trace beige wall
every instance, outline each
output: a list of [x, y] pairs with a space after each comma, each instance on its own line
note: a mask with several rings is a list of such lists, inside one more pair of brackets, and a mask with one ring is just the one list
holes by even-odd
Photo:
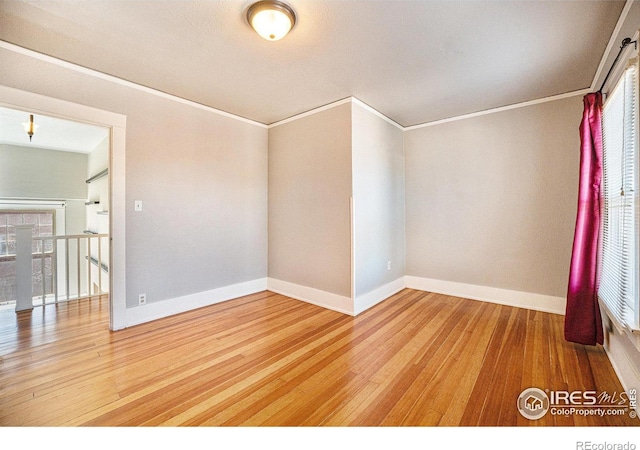
[[[127, 211], [127, 286], [129, 307], [136, 304], [137, 294], [146, 291], [149, 303], [263, 277], [270, 277], [344, 296], [351, 296], [351, 255], [349, 199], [353, 191], [381, 188], [384, 183], [368, 185], [367, 173], [359, 169], [360, 145], [375, 135], [376, 144], [396, 139], [378, 124], [357, 108], [349, 102], [268, 130], [0, 49], [1, 84], [127, 115], [127, 204], [143, 200], [144, 212]], [[580, 97], [571, 98], [405, 132], [406, 275], [558, 296], [564, 296], [575, 214], [579, 139], [577, 129], [581, 108]], [[372, 217], [355, 223], [363, 237], [356, 263], [357, 291], [363, 293], [386, 280], [384, 271], [376, 272], [392, 249], [371, 247], [376, 235], [388, 235], [397, 223], [380, 224]], [[385, 199], [389, 221], [401, 220], [401, 207]], [[400, 269], [393, 261], [402, 258], [401, 253], [391, 256], [393, 270]], [[388, 227], [374, 232], [367, 225]]]
[[63, 227], [61, 222], [56, 229], [56, 234], [81, 234], [85, 228], [85, 201], [87, 194], [86, 173], [88, 156], [84, 154], [75, 152], [53, 151], [44, 149], [4, 144], [0, 144], [0, 198], [31, 199], [53, 199], [66, 201], [63, 218]]
[[71, 152], [54, 151], [30, 147], [26, 147], [4, 144], [0, 144], [0, 197], [9, 198], [54, 199], [85, 199], [87, 194], [86, 176], [87, 164], [87, 154]]
[[274, 127], [269, 130], [269, 277], [343, 296], [351, 296], [351, 265], [350, 208], [351, 186], [351, 104], [348, 103]]
[[[404, 224], [405, 224], [403, 131], [357, 103], [353, 103], [352, 120], [352, 166], [354, 213], [354, 296], [358, 297], [404, 276], [405, 270], [405, 247]], [[390, 261], [391, 269], [387, 268]]]
[[[109, 234], [109, 216], [98, 213], [104, 211], [109, 211], [110, 206], [109, 199], [109, 177], [106, 176], [95, 180], [87, 185], [87, 199], [94, 202], [98, 200], [99, 204], [86, 205], [86, 229], [92, 231], [102, 234]], [[109, 168], [109, 160], [110, 142], [108, 136], [94, 148], [88, 155], [86, 174], [86, 178], [88, 179], [100, 173], [104, 170]], [[108, 263], [108, 254], [106, 260]]]
[[19, 199], [65, 200], [66, 205], [63, 210], [64, 214], [58, 216], [58, 222], [55, 232], [59, 234], [81, 234], [85, 228], [85, 200], [87, 195], [86, 172], [88, 158], [86, 154], [74, 152], [54, 151], [39, 148], [0, 144], [0, 198]]
[[566, 291], [576, 213], [579, 164], [579, 137], [578, 128], [582, 113], [582, 101], [580, 96], [433, 126], [405, 131], [406, 191], [407, 275], [484, 286], [563, 297]]
[[[267, 267], [267, 130], [263, 127], [240, 121], [22, 55], [0, 49], [0, 84], [125, 115], [127, 119], [126, 152], [126, 272], [127, 307], [136, 306], [138, 293], [146, 293], [148, 304], [266, 277]], [[133, 200], [143, 200], [144, 210], [137, 213], [133, 211]]]
[[[98, 201], [99, 203], [85, 206], [85, 215], [86, 229], [100, 234], [109, 234], [109, 213], [103, 213], [110, 210], [109, 191], [109, 176], [104, 176], [93, 181], [87, 185], [87, 199], [93, 202]], [[88, 155], [87, 179], [91, 178], [109, 168], [110, 144], [110, 138], [107, 137], [97, 145]], [[92, 256], [96, 261], [100, 260], [103, 265], [108, 267], [110, 263], [110, 247], [106, 238], [102, 238], [100, 248], [96, 245], [92, 246]], [[110, 280], [108, 271], [99, 272], [98, 265], [91, 265], [91, 277], [93, 285], [101, 285], [102, 291], [109, 291]]]

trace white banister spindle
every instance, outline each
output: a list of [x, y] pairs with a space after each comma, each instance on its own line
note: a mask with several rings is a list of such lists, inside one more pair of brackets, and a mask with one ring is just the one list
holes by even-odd
[[59, 285], [58, 281], [57, 250], [57, 240], [52, 239], [52, 247], [53, 245], [52, 254], [52, 288], [54, 295], [54, 302], [57, 304], [59, 300], [58, 295], [58, 285]]
[[41, 268], [42, 290], [42, 302], [43, 306], [45, 304], [46, 292], [46, 286], [45, 263], [45, 242], [43, 239], [41, 242]]
[[91, 264], [92, 266], [91, 245], [91, 239], [87, 237], [87, 264], [88, 280], [87, 285], [88, 297], [92, 297], [93, 293], [92, 286], [92, 279], [91, 275], [92, 269]]
[[98, 240], [98, 291], [100, 295], [102, 292], [102, 243], [101, 245], [102, 239], [103, 238], [99, 237]]
[[76, 237], [76, 245], [77, 267], [77, 298], [80, 298], [81, 294], [81, 268], [80, 247], [81, 249], [80, 241], [80, 237]]
[[[18, 272], [17, 277], [19, 296], [23, 300], [16, 305], [16, 311], [33, 308], [34, 293], [37, 297], [42, 296], [42, 305], [47, 304], [47, 295], [53, 295], [55, 303], [59, 302], [61, 296], [65, 300], [87, 298], [102, 294], [103, 271], [108, 274], [108, 266], [103, 263], [102, 238], [109, 236], [105, 234], [53, 236], [45, 237], [32, 237], [31, 225], [16, 227], [17, 245], [16, 268]], [[42, 279], [42, 286], [41, 293], [34, 292], [33, 285], [33, 257], [40, 259], [41, 263], [39, 274]], [[62, 285], [66, 285], [67, 292], [63, 294], [59, 291], [61, 283], [59, 279], [58, 269], [64, 263], [66, 271]], [[45, 266], [46, 258], [51, 258], [52, 271], [51, 276], [51, 293], [47, 288], [47, 272]], [[96, 244], [92, 239], [97, 239], [97, 260], [90, 255]], [[97, 278], [99, 285], [97, 294], [92, 290], [93, 282]], [[46, 244], [49, 240], [52, 244], [52, 250], [47, 254]], [[77, 292], [72, 295], [69, 288], [77, 285]], [[86, 258], [86, 279], [82, 278], [85, 272], [82, 265]], [[68, 243], [72, 240], [76, 242], [75, 256], [73, 247]], [[71, 270], [77, 278], [76, 282], [71, 281]], [[95, 263], [98, 272], [97, 276], [93, 274], [93, 267]], [[58, 245], [64, 245], [64, 252], [60, 251]], [[58, 261], [58, 257], [64, 257], [65, 261]], [[86, 280], [87, 285], [84, 291], [82, 287]], [[71, 263], [78, 265], [74, 269]]]
[[69, 260], [70, 262], [69, 253], [69, 239], [65, 239], [65, 264], [66, 292], [65, 291], [66, 299], [68, 300], [70, 296], [70, 267]]
[[16, 312], [33, 309], [33, 288], [33, 280], [32, 273], [33, 269], [32, 242], [32, 234], [33, 230], [31, 225], [17, 225], [16, 230]]

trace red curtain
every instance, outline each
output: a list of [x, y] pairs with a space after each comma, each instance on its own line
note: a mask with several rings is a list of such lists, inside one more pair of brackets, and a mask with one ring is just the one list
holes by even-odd
[[600, 226], [600, 189], [602, 173], [602, 94], [598, 92], [587, 94], [584, 98], [584, 111], [580, 127], [581, 147], [578, 208], [572, 254], [567, 299], [564, 334], [567, 341], [588, 345], [603, 344], [603, 330], [600, 310], [597, 298], [598, 278], [598, 257]]

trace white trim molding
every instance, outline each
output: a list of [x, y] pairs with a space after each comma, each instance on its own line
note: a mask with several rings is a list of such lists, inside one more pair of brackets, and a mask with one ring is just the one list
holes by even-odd
[[5, 86], [0, 85], [0, 105], [8, 108], [28, 111], [59, 118], [106, 127], [110, 129], [110, 158], [109, 162], [110, 194], [109, 218], [110, 222], [110, 297], [110, 329], [114, 331], [125, 327], [126, 295], [126, 222], [125, 217], [126, 209], [125, 205], [126, 179], [126, 132], [127, 116], [103, 110]]
[[379, 287], [365, 294], [356, 297], [354, 301], [354, 315], [357, 315], [385, 300], [402, 290], [406, 288], [406, 281], [404, 276], [389, 283]]
[[109, 211], [113, 211], [109, 215], [110, 253], [110, 323], [110, 329], [114, 331], [125, 327], [126, 295], [126, 239], [125, 235], [126, 227], [126, 127], [112, 126], [110, 131], [109, 174], [109, 196], [110, 202]]
[[373, 290], [354, 299], [325, 291], [272, 278], [268, 278], [268, 290], [288, 297], [348, 315], [355, 316], [385, 300], [405, 288], [405, 277], [400, 278]]
[[404, 131], [408, 131], [426, 127], [438, 125], [476, 117], [526, 107], [549, 102], [577, 96], [583, 96], [592, 91], [588, 88], [538, 99], [518, 103], [501, 107], [489, 109], [472, 113], [452, 117], [414, 125], [402, 128]]
[[[257, 121], [240, 116], [146, 86], [142, 85], [66, 61], [19, 46], [6, 41], [0, 40], [0, 48], [75, 71], [76, 72], [91, 76], [135, 89], [143, 92], [188, 105], [223, 116], [263, 128], [272, 128], [347, 103], [355, 103], [383, 119], [403, 131], [411, 130], [499, 112], [562, 99], [579, 95], [584, 95], [592, 90], [589, 88], [505, 106], [456, 116], [439, 120], [407, 126], [402, 125], [358, 99], [352, 96], [329, 103], [275, 122], [268, 125]], [[630, 3], [634, 0], [626, 0]]]
[[267, 286], [267, 290], [289, 297], [349, 315], [355, 315], [353, 305], [352, 298], [285, 281], [272, 278], [268, 278]]
[[268, 277], [267, 290], [322, 307], [353, 316], [357, 315], [378, 304], [406, 288], [498, 304], [556, 314], [565, 315], [566, 298], [512, 290], [410, 276], [403, 276], [354, 299], [309, 287]]
[[406, 287], [408, 288], [469, 299], [476, 300], [539, 311], [563, 315], [565, 314], [566, 302], [565, 298], [505, 289], [424, 278], [412, 276], [406, 276]]
[[[127, 119], [125, 115], [103, 110], [96, 108], [38, 94], [2, 85], [0, 85], [0, 106], [32, 113], [46, 115], [52, 115], [58, 118], [71, 120], [77, 122], [106, 127], [113, 127], [126, 128]], [[2, 46], [2, 41], [0, 41], [0, 49]]]
[[174, 101], [236, 120], [263, 128], [267, 127], [265, 124], [221, 110], [159, 90], [133, 82], [111, 75], [66, 61], [41, 53], [16, 45], [6, 41], [0, 40], [0, 48], [7, 50], [64, 68], [100, 79], [131, 88], [166, 99]]
[[268, 125], [268, 128], [272, 128], [310, 116], [348, 103], [352, 103], [352, 97], [348, 97], [340, 100], [335, 101], [325, 105], [318, 107], [312, 109], [275, 122]]
[[405, 127], [404, 127], [367, 104], [358, 99], [354, 97], [351, 97], [353, 104], [356, 104], [373, 114], [377, 116], [387, 122], [399, 129], [404, 131]]
[[137, 325], [192, 310], [264, 291], [267, 289], [267, 279], [263, 278], [235, 284], [201, 292], [147, 304], [126, 309], [126, 327]]
[[312, 115], [349, 103], [356, 104], [401, 130], [405, 129], [404, 127], [362, 101], [356, 98], [351, 96], [310, 110], [273, 123], [267, 126], [268, 128], [272, 128]]

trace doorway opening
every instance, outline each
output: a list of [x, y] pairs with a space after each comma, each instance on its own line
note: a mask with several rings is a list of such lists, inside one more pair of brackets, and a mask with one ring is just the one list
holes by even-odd
[[[17, 131], [15, 138], [4, 131], [9, 127], [2, 125], [3, 135], [0, 139], [0, 155], [3, 159], [2, 170], [11, 171], [0, 184], [0, 261], [3, 256], [8, 268], [17, 248], [19, 229], [29, 228], [31, 248], [27, 250], [35, 270], [31, 271], [32, 306], [109, 294], [109, 326], [113, 331], [125, 327], [124, 232], [124, 158], [126, 117], [116, 114], [11, 88], [0, 86], [0, 119]], [[25, 128], [15, 126], [16, 119], [32, 115], [39, 126], [29, 141]], [[66, 148], [61, 142], [74, 137], [78, 148]]]
[[[109, 293], [109, 223], [108, 218], [109, 196], [108, 172], [109, 154], [109, 129], [41, 115], [35, 116], [18, 110], [0, 107], [0, 163], [0, 302], [5, 307], [15, 305], [16, 311], [59, 302], [89, 298]], [[31, 266], [18, 271], [17, 259], [21, 251], [31, 258]], [[21, 242], [17, 230], [30, 227], [31, 238]], [[30, 292], [20, 292], [24, 298], [17, 303], [20, 283], [31, 286]]]

